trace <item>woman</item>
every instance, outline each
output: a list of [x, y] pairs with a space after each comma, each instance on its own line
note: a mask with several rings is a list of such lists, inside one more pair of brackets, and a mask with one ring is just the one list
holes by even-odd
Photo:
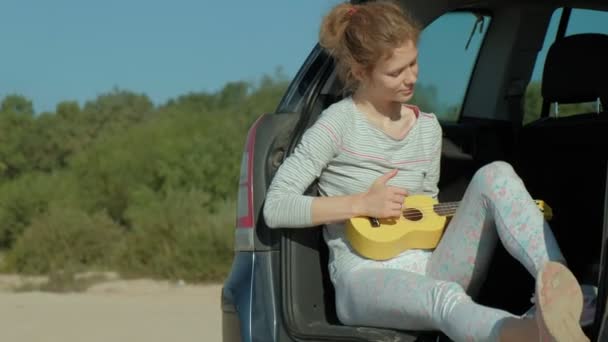
[[[337, 61], [337, 71], [349, 95], [323, 111], [319, 119], [306, 131], [297, 147], [278, 170], [269, 188], [264, 208], [264, 217], [270, 227], [305, 227], [325, 225], [324, 238], [330, 249], [329, 271], [335, 289], [338, 318], [345, 324], [385, 327], [410, 330], [439, 329], [455, 341], [539, 341], [588, 341], [578, 322], [582, 308], [581, 287], [568, 269], [553, 235], [519, 177], [506, 162], [495, 162], [483, 167], [475, 174], [439, 245], [433, 250], [409, 250], [389, 260], [379, 261], [363, 258], [352, 249], [345, 236], [344, 221], [359, 215], [379, 218], [400, 217], [404, 198], [411, 194], [426, 194], [437, 199], [440, 168], [442, 132], [436, 117], [406, 103], [412, 98], [418, 73], [417, 54], [419, 27], [398, 5], [388, 1], [377, 1], [359, 5], [339, 4], [324, 18], [320, 32], [320, 43]], [[479, 287], [497, 237], [511, 254], [537, 279], [536, 300], [539, 309], [534, 317], [519, 317], [498, 309], [477, 305], [466, 293]], [[314, 197], [302, 195], [316, 178], [321, 196]]]

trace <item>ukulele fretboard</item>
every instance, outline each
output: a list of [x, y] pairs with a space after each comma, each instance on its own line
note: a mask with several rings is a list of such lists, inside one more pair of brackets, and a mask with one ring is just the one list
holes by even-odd
[[438, 215], [443, 216], [449, 216], [454, 215], [459, 204], [460, 204], [460, 200], [455, 202], [447, 202], [436, 204], [433, 207], [434, 210]]

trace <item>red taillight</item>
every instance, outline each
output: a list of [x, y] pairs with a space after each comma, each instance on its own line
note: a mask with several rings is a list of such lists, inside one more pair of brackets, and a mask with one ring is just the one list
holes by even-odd
[[237, 208], [236, 237], [235, 250], [253, 250], [253, 229], [255, 224], [254, 219], [253, 196], [253, 173], [254, 151], [257, 128], [263, 116], [260, 116], [254, 123], [249, 130], [247, 137], [246, 142], [241, 161]]

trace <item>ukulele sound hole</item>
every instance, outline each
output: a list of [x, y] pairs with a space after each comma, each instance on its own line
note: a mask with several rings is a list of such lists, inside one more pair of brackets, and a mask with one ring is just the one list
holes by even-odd
[[403, 213], [404, 218], [405, 218], [411, 221], [418, 221], [422, 219], [423, 217], [423, 215], [421, 211], [417, 209], [413, 208], [408, 208], [404, 210]]

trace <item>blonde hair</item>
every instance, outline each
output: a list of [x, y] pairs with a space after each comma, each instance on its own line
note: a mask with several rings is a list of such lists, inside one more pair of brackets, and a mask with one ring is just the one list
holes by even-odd
[[421, 29], [418, 23], [414, 21], [402, 7], [393, 1], [384, 0], [355, 5], [344, 3], [335, 6], [322, 20], [319, 35], [319, 44], [335, 59], [338, 76], [343, 83], [345, 92], [353, 91], [358, 87], [358, 82], [353, 73], [353, 67], [360, 66], [366, 72], [370, 72], [376, 63], [382, 59], [390, 57], [393, 50], [408, 41], [417, 44]]

